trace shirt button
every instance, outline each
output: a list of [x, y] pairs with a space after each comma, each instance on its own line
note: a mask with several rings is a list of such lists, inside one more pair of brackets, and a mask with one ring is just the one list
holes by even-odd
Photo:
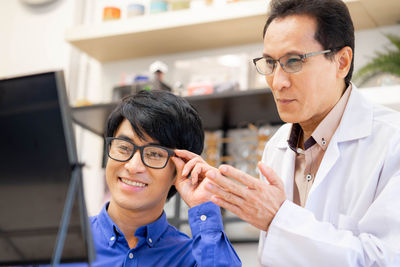
[[109, 239], [112, 241], [116, 240], [115, 239], [115, 236], [113, 236]]
[[132, 259], [133, 259], [133, 253], [129, 253], [129, 258]]
[[323, 137], [322, 139], [322, 145], [325, 146], [326, 145], [326, 141]]
[[307, 174], [306, 176], [306, 180], [309, 181], [313, 180], [312, 179], [312, 175], [311, 174]]
[[206, 215], [201, 215], [200, 219], [202, 220], [200, 221], [204, 221], [208, 218], [207, 217]]
[[148, 239], [149, 243], [152, 243], [152, 239], [150, 238]]

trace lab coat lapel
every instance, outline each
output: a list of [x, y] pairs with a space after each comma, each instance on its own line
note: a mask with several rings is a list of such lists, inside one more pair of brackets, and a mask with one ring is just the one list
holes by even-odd
[[288, 200], [293, 201], [294, 180], [295, 162], [295, 152], [290, 149], [287, 142], [290, 131], [290, 128], [288, 133], [287, 138], [283, 138], [278, 142], [277, 147], [280, 151], [281, 149], [283, 154], [282, 166], [280, 174], [278, 174], [283, 181], [287, 198]]
[[347, 142], [365, 137], [371, 134], [372, 128], [372, 121], [373, 117], [372, 108], [372, 104], [361, 95], [357, 88], [353, 85], [352, 91], [339, 126], [332, 138], [323, 158], [310, 191], [308, 199], [310, 199], [313, 193], [317, 190], [319, 185], [325, 180], [336, 163], [340, 156], [340, 151], [339, 144], [345, 146]]
[[294, 182], [295, 162], [295, 152], [293, 151], [289, 148], [287, 148], [285, 154], [282, 164], [283, 166], [281, 178], [282, 178], [284, 183], [286, 195], [288, 200], [293, 201], [293, 192]]

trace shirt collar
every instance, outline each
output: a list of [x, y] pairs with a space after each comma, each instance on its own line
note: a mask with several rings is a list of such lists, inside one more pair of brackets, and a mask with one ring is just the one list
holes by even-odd
[[163, 211], [162, 215], [155, 221], [149, 224], [140, 227], [136, 230], [135, 235], [139, 238], [145, 238], [147, 244], [151, 247], [156, 243], [158, 242], [162, 235], [167, 229], [169, 224], [168, 224], [165, 212]]
[[[302, 133], [302, 129], [299, 123], [293, 123], [291, 129], [290, 134], [287, 142], [290, 148], [291, 149], [295, 152], [297, 153], [304, 154], [304, 151], [300, 148], [298, 146], [299, 141]], [[304, 144], [304, 149], [306, 150], [315, 144], [316, 142], [312, 136], [306, 140]]]
[[118, 227], [112, 220], [107, 211], [109, 203], [108, 201], [103, 207], [101, 211], [98, 215], [98, 219], [100, 226], [101, 229], [110, 247], [114, 245], [116, 242], [119, 236], [123, 236], [122, 232]]
[[[163, 212], [161, 216], [155, 221], [149, 224], [140, 227], [136, 230], [135, 234], [139, 239], [144, 238], [147, 244], [151, 247], [158, 241], [163, 233], [167, 230], [168, 224], [165, 212]], [[125, 238], [122, 232], [118, 227], [112, 220], [107, 211], [108, 206], [110, 202], [107, 202], [101, 211], [97, 216], [100, 224], [101, 229], [111, 248], [115, 244], [120, 236]]]
[[338, 102], [320, 123], [314, 131], [312, 136], [321, 148], [325, 151], [329, 144], [329, 143], [337, 128], [340, 122], [346, 107], [352, 88], [351, 83]]
[[[317, 143], [324, 151], [327, 147], [340, 122], [342, 116], [344, 112], [352, 89], [351, 83], [338, 102], [334, 107], [320, 123], [314, 131], [310, 138], [307, 139], [304, 144], [304, 149], [306, 150], [312, 146]], [[304, 152], [302, 149], [298, 148], [298, 144], [302, 131], [300, 124], [294, 123], [292, 125], [288, 140], [287, 141], [289, 146], [294, 152], [303, 154]]]

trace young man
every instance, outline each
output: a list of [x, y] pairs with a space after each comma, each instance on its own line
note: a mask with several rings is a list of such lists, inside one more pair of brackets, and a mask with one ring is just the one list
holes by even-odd
[[[90, 218], [97, 259], [91, 266], [185, 266], [241, 266], [241, 263], [224, 232], [219, 207], [208, 201], [211, 195], [204, 190], [204, 186], [188, 186], [190, 183], [187, 178], [180, 175], [184, 164], [180, 159], [176, 168], [174, 149], [184, 149], [199, 155], [203, 149], [204, 134], [199, 116], [187, 101], [168, 92], [155, 90], [153, 91], [141, 91], [135, 95], [124, 98], [108, 118], [105, 138], [108, 158], [106, 169], [106, 179], [111, 195], [111, 199], [97, 216]], [[174, 183], [180, 192], [182, 197], [191, 208], [188, 215], [193, 237], [192, 239], [168, 224], [163, 208], [166, 200], [176, 193]]]
[[[264, 45], [263, 56], [254, 60], [257, 70], [264, 75], [272, 91], [281, 119], [286, 122], [267, 144], [259, 167], [263, 177], [258, 180], [230, 166], [222, 165], [218, 171], [212, 170], [205, 173], [208, 167], [201, 167], [203, 174], [216, 185], [208, 183], [206, 187], [213, 194], [212, 201], [236, 214], [261, 230], [259, 249], [259, 262], [263, 266], [400, 266], [400, 114], [372, 103], [363, 97], [359, 91], [350, 82], [353, 68], [354, 30], [348, 9], [342, 0], [271, 0], [271, 10], [264, 29]], [[187, 174], [193, 165], [189, 160], [183, 174]], [[229, 178], [239, 181], [242, 185], [231, 181]]]

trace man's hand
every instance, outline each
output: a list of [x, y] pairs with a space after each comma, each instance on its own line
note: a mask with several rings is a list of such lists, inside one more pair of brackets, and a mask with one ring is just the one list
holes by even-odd
[[286, 199], [283, 184], [281, 180], [272, 169], [259, 162], [258, 166], [261, 172], [268, 180], [269, 184], [245, 173], [228, 165], [220, 165], [219, 171], [213, 170], [208, 171], [205, 176], [213, 182], [207, 184], [205, 188], [215, 195], [210, 199], [216, 204], [230, 211], [249, 223], [261, 230], [267, 231], [270, 224], [281, 206]]
[[211, 201], [212, 194], [205, 189], [206, 185], [211, 183], [209, 179], [205, 177], [205, 173], [210, 170], [218, 171], [217, 169], [212, 167], [205, 162], [200, 156], [196, 154], [186, 150], [175, 150], [176, 155], [170, 159], [175, 163], [177, 172], [176, 177], [175, 186], [182, 198], [185, 202], [190, 208], [208, 201]]

